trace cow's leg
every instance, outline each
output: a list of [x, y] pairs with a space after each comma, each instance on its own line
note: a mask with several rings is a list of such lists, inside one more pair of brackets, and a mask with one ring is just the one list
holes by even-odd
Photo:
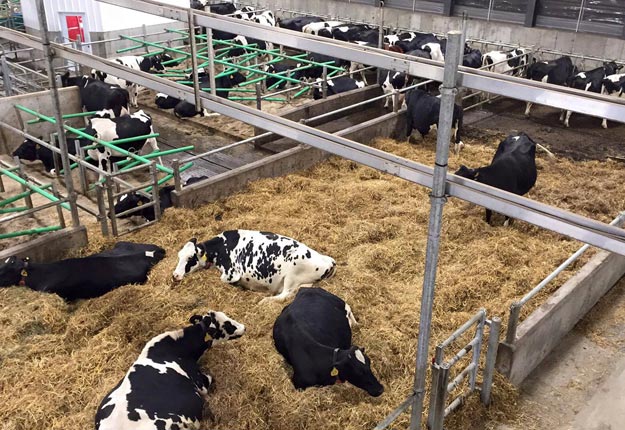
[[366, 77], [364, 69], [363, 71], [362, 69], [360, 73], [363, 83], [364, 81], [365, 86], [369, 84], [368, 83]]
[[282, 302], [294, 295], [301, 286], [306, 285], [310, 286], [313, 284], [298, 284], [297, 282], [289, 281], [289, 279], [285, 279], [284, 286], [282, 290], [278, 295], [266, 297], [259, 302], [261, 304], [271, 302]]
[[[160, 149], [157, 142], [156, 138], [149, 138], [144, 145], [141, 152], [143, 152], [143, 148], [144, 148], [149, 145], [152, 150], [152, 152], [159, 151]], [[158, 159], [158, 164], [163, 165], [162, 157], [160, 156], [156, 159]]]
[[486, 209], [485, 214], [485, 219], [487, 223], [487, 224], [491, 225], [491, 223], [492, 211], [490, 209]]
[[572, 114], [572, 111], [567, 111], [566, 114], [564, 122], [565, 127], [567, 127], [568, 129], [569, 125], [570, 127], [569, 120]]
[[346, 303], [345, 305], [346, 315], [350, 328], [356, 325], [358, 325], [358, 323], [352, 311], [350, 306]]
[[527, 102], [526, 105], [525, 116], [529, 116], [530, 115], [530, 111], [533, 104], [532, 102]]
[[607, 119], [604, 118], [602, 122], [602, 128], [606, 129], [608, 128], [607, 123]]
[[504, 227], [506, 227], [511, 226], [513, 222], [513, 219], [507, 216], [505, 218], [504, 225], [503, 223]]

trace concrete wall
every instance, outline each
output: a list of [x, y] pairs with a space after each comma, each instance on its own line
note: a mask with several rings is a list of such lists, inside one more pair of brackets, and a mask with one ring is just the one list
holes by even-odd
[[625, 257], [601, 251], [561, 287], [543, 304], [531, 314], [518, 326], [516, 339], [514, 344], [501, 343], [498, 350], [497, 365], [498, 370], [507, 377], [514, 384], [519, 385], [526, 377], [553, 349], [560, 341], [574, 326], [625, 273]]
[[60, 260], [66, 255], [68, 251], [85, 246], [88, 244], [86, 227], [80, 226], [76, 228], [70, 228], [48, 233], [40, 237], [4, 250], [0, 252], [0, 261], [14, 255], [20, 258], [28, 257], [34, 262], [48, 262]]
[[[19, 104], [36, 111], [42, 114], [52, 116], [52, 98], [49, 91], [44, 91], [29, 94], [0, 98], [0, 116], [1, 120], [17, 128], [21, 128], [14, 105]], [[79, 92], [77, 87], [65, 88], [59, 90], [60, 101], [64, 114], [81, 112], [81, 108]], [[3, 153], [9, 154], [24, 141], [22, 136], [4, 129], [0, 127], [0, 147]], [[27, 131], [37, 137], [44, 137], [44, 140], [49, 140], [50, 133], [54, 132], [54, 125], [50, 123], [45, 122], [40, 124], [26, 125]], [[73, 119], [67, 122], [71, 125], [76, 125], [81, 126], [83, 123], [82, 119]], [[25, 121], [35, 118], [27, 113], [22, 113], [22, 117]]]
[[[525, 27], [521, 25], [473, 19], [468, 19], [468, 38], [478, 39], [524, 46], [535, 46], [545, 49], [553, 49], [565, 52], [604, 58], [625, 60], [625, 40], [590, 34], [576, 33], [572, 31]], [[303, 11], [336, 17], [349, 17], [354, 20], [374, 23], [378, 23], [378, 7], [331, 0], [260, 0], [260, 3], [276, 11], [280, 8], [287, 10]], [[384, 10], [384, 26], [408, 28], [425, 32], [444, 33], [451, 30], [460, 30], [462, 26], [461, 18], [396, 9], [388, 7]], [[278, 15], [290, 17], [289, 13], [277, 12]], [[592, 64], [586, 61], [587, 66]]]

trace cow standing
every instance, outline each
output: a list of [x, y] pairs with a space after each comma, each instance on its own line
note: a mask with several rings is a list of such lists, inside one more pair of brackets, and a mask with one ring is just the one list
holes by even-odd
[[[407, 82], [407, 78], [405, 73], [387, 70], [380, 70], [380, 76], [379, 83], [381, 87], [384, 94], [391, 94], [395, 91], [397, 91], [405, 87]], [[401, 106], [402, 101], [398, 98], [397, 102], [395, 97], [389, 95], [385, 100], [384, 109], [388, 108], [389, 103], [389, 99], [393, 98], [392, 99], [393, 109], [394, 111], [400, 107], [396, 106], [399, 101], [399, 105]]]
[[273, 330], [274, 343], [277, 350], [293, 368], [292, 381], [296, 389], [304, 389], [315, 386], [327, 386], [346, 381], [364, 390], [372, 396], [377, 397], [383, 393], [384, 388], [372, 373], [369, 359], [362, 348], [352, 345], [351, 325], [355, 323], [355, 319], [348, 304], [338, 297], [320, 288], [301, 288], [292, 303], [285, 307], [274, 323]]
[[279, 27], [296, 31], [302, 32], [303, 27], [307, 25], [312, 23], [323, 22], [323, 18], [312, 16], [304, 16], [300, 17], [297, 17], [285, 19], [279, 19], [277, 24]]
[[[535, 160], [536, 144], [527, 134], [523, 133], [517, 135], [510, 135], [500, 143], [490, 165], [474, 169], [470, 169], [463, 165], [454, 174], [518, 195], [524, 195], [534, 186], [537, 178], [537, 172]], [[490, 224], [492, 212], [490, 209], [486, 209], [485, 221]], [[503, 224], [506, 226], [512, 221], [507, 215]]]
[[487, 70], [495, 73], [508, 74], [515, 76], [521, 76], [524, 68], [528, 63], [528, 50], [523, 48], [519, 48], [508, 51], [490, 51], [483, 56], [483, 62], [482, 66]]
[[230, 230], [202, 243], [197, 243], [196, 239], [191, 239], [178, 253], [178, 263], [173, 273], [174, 280], [181, 281], [184, 276], [201, 268], [209, 268], [214, 264], [221, 272], [221, 281], [247, 288], [254, 291], [267, 291], [276, 296], [264, 298], [263, 301], [283, 301], [292, 295], [301, 285], [310, 284], [329, 278], [335, 273], [336, 262], [331, 257], [323, 255], [294, 239], [273, 233], [247, 230]]
[[[215, 84], [218, 89], [216, 91], [217, 96], [228, 99], [230, 90], [242, 83], [245, 82], [245, 76], [239, 72], [235, 72], [225, 76], [220, 76], [215, 79]], [[195, 105], [184, 100], [181, 100], [174, 108], [174, 115], [180, 119], [193, 117], [197, 115], [204, 116], [208, 114], [205, 109], [199, 110], [195, 107]], [[210, 78], [207, 72], [200, 72], [198, 75], [199, 89], [206, 90], [210, 88]]]
[[[327, 80], [327, 95], [329, 96], [334, 95], [353, 90], [365, 87], [365, 82], [361, 81], [348, 77], [340, 77], [336, 78]], [[322, 85], [322, 80], [318, 78], [313, 90], [313, 98], [316, 100], [320, 99], [323, 97], [321, 85]]]
[[[433, 125], [438, 126], [440, 111], [440, 98], [431, 95], [426, 92], [419, 89], [415, 89], [408, 92], [406, 98], [407, 108], [406, 119], [407, 123], [406, 134], [407, 141], [409, 141], [413, 130], [417, 129], [422, 137], [428, 134]], [[456, 152], [459, 152], [461, 148], [464, 144], [461, 140], [463, 117], [463, 110], [459, 105], [454, 104], [452, 124], [452, 134], [454, 139]]]
[[203, 407], [213, 380], [212, 376], [202, 371], [197, 362], [208, 349], [219, 343], [241, 337], [245, 331], [245, 326], [221, 312], [210, 311], [203, 316], [193, 315], [190, 319], [191, 325], [181, 329], [159, 334], [148, 341], [138, 357], [125, 375], [111, 392], [107, 394], [98, 407], [95, 417], [95, 430], [131, 430], [158, 429], [197, 430], [203, 417]]
[[0, 266], [0, 287], [17, 286], [24, 286], [33, 290], [48, 293], [56, 294], [68, 301], [93, 298], [101, 296], [123, 285], [135, 283], [142, 284], [147, 280], [147, 275], [153, 266], [165, 257], [165, 250], [155, 245], [126, 242], [117, 242], [113, 249], [81, 258], [72, 258], [49, 263], [36, 263], [26, 259], [20, 260], [14, 256], [7, 258]]
[[[625, 96], [625, 74], [614, 74], [608, 76], [603, 80], [601, 93], [605, 95], [609, 95], [614, 97], [621, 98]], [[607, 129], [607, 120], [604, 118], [601, 126], [605, 129]]]
[[[598, 93], [602, 91], [604, 79], [611, 75], [613, 75], [624, 66], [618, 65], [613, 61], [604, 63], [603, 66], [594, 69], [590, 71], [579, 72], [574, 76], [569, 79], [568, 84], [569, 87], [591, 92]], [[559, 120], [564, 120], [565, 127], [569, 127], [569, 122], [572, 111], [566, 111], [566, 116], [564, 116], [564, 110]], [[607, 122], [603, 121], [602, 125], [607, 126]]]
[[[556, 85], [565, 86], [577, 71], [576, 65], [574, 66], [570, 57], [565, 56], [549, 62], [536, 62], [530, 65], [527, 70], [526, 75], [527, 78], [533, 80]], [[529, 116], [532, 104], [532, 102], [527, 102], [525, 112], [525, 116]]]
[[138, 99], [139, 85], [131, 82], [124, 79], [118, 78], [103, 72], [92, 69], [91, 73], [91, 77], [112, 85], [116, 85], [128, 91], [129, 95], [129, 100], [130, 104], [134, 107], [138, 107]]
[[82, 107], [87, 111], [99, 111], [105, 109], [111, 109], [116, 117], [129, 114], [129, 101], [130, 97], [128, 91], [116, 85], [112, 85], [87, 76], [77, 77], [71, 77], [67, 73], [62, 76], [63, 86], [75, 85], [79, 87]]

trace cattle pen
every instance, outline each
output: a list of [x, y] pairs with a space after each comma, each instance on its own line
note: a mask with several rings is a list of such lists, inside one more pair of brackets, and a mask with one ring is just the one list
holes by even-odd
[[[89, 413], [148, 336], [178, 325], [191, 313], [210, 304], [251, 322], [253, 343], [210, 352], [210, 369], [225, 379], [209, 402], [219, 428], [230, 428], [234, 423], [257, 428], [311, 427], [320, 423], [329, 428], [383, 428], [399, 418], [399, 425], [420, 428], [427, 393], [431, 404], [427, 420], [431, 428], [449, 427], [463, 428], [480, 414], [513, 414], [507, 382], [500, 374], [494, 376], [497, 386], [490, 387], [500, 318], [509, 336], [499, 347], [498, 368], [515, 383], [545, 355], [529, 358], [522, 335], [532, 330], [507, 324], [503, 314], [537, 284], [579, 247], [576, 240], [604, 249], [572, 265], [576, 269], [586, 263], [603, 269], [602, 288], [579, 304], [558, 306], [571, 320], [558, 331], [549, 320], [541, 326], [556, 340], [623, 275], [624, 235], [621, 229], [608, 224], [625, 205], [614, 184], [621, 182], [622, 172], [603, 162], [539, 159], [542, 181], [529, 200], [445, 173], [450, 169], [487, 164], [495, 144], [507, 133], [468, 134], [464, 153], [448, 157], [450, 110], [457, 86], [552, 106], [625, 122], [625, 103], [607, 97], [457, 66], [450, 55], [445, 67], [440, 63], [261, 26], [147, 0], [101, 0], [106, 3], [142, 10], [190, 24], [257, 37], [285, 46], [321, 52], [391, 70], [402, 70], [429, 80], [442, 81], [443, 114], [435, 153], [431, 137], [411, 146], [386, 139], [371, 140], [372, 136], [399, 137], [405, 125], [405, 110], [384, 111], [381, 106], [384, 97], [399, 97], [399, 92], [384, 96], [373, 86], [280, 111], [278, 116], [239, 101], [274, 101], [276, 94], [220, 99], [214, 84], [208, 92], [149, 74], [130, 71], [111, 61], [52, 42], [56, 56], [113, 74], [254, 126], [251, 135], [187, 157], [170, 158], [168, 168], [133, 154], [127, 154], [150, 168], [151, 182], [138, 185], [120, 181], [117, 193], [108, 186], [108, 216], [115, 196], [134, 189], [152, 193], [152, 204], [157, 207], [157, 184], [172, 180], [174, 206], [149, 228], [131, 232], [133, 240], [151, 241], [167, 248], [169, 254], [147, 285], [121, 289], [100, 300], [73, 306], [52, 297], [36, 297], [27, 292], [2, 291], [2, 298], [13, 306], [9, 314], [23, 321], [7, 328], [12, 352], [6, 358], [15, 377], [4, 377], [26, 397], [28, 385], [45, 385], [32, 361], [20, 372], [21, 357], [38, 357], [59, 370], [49, 380], [56, 384], [70, 373], [71, 400], [59, 395], [81, 427], [89, 424]], [[173, 287], [169, 276], [177, 246], [198, 235], [208, 237], [231, 226], [278, 231], [301, 239], [341, 261], [342, 275], [321, 285], [349, 300], [362, 316], [356, 338], [371, 350], [372, 361], [387, 386], [387, 398], [374, 402], [344, 386], [295, 393], [278, 358], [266, 352], [272, 350], [270, 328], [279, 306], [258, 313], [257, 295], [221, 285], [211, 273]], [[184, 187], [182, 174], [191, 164], [228, 150], [246, 146], [265, 153], [262, 158], [211, 175], [203, 181]], [[18, 428], [31, 428], [45, 421], [48, 428], [69, 427], [61, 410], [28, 403], [33, 412], [12, 422]], [[456, 364], [471, 349], [473, 360], [450, 381], [442, 350], [476, 324], [477, 332], [451, 361]], [[522, 220], [512, 230], [494, 229], [476, 222], [482, 213], [464, 200]], [[38, 38], [0, 29], [0, 37], [37, 49], [42, 46]], [[180, 50], [185, 59], [204, 60], [210, 68], [219, 62], [210, 42], [204, 56]], [[88, 250], [98, 251], [115, 240], [93, 233]], [[432, 384], [426, 382], [430, 346], [439, 345], [432, 371]], [[224, 61], [223, 66], [267, 76], [262, 70]], [[521, 314], [536, 325], [532, 311], [546, 312], [534, 301]], [[461, 33], [449, 34], [449, 53], [461, 47]], [[172, 51], [166, 44], [132, 40], [140, 46]], [[53, 117], [16, 107], [56, 126]], [[50, 148], [86, 168], [88, 164], [54, 147]], [[425, 277], [423, 298], [418, 299], [414, 286]], [[62, 142], [66, 131], [81, 132], [68, 125], [56, 128]], [[562, 280], [538, 294], [542, 300], [558, 288]], [[487, 410], [468, 394], [479, 389]], [[474, 124], [497, 120], [477, 112]], [[197, 74], [200, 64], [172, 75]], [[421, 304], [421, 321], [415, 322], [414, 304]], [[433, 210], [430, 218], [426, 203], [430, 187]], [[19, 309], [45, 309], [43, 314], [33, 310], [26, 319]], [[100, 225], [110, 222], [99, 204]], [[466, 414], [449, 415], [464, 403]], [[584, 280], [576, 282], [570, 291], [584, 289]], [[401, 412], [412, 407], [411, 423]], [[463, 377], [468, 376], [469, 393], [464, 393]], [[447, 392], [460, 396], [446, 404]], [[406, 187], [405, 179], [424, 188]], [[438, 291], [432, 314], [435, 279]], [[188, 37], [192, 29], [173, 32]], [[90, 314], [102, 315], [102, 321], [93, 321]], [[285, 178], [251, 180], [288, 174]], [[109, 181], [117, 175], [101, 171]], [[15, 415], [16, 403], [5, 409]], [[329, 73], [324, 63], [324, 88]], [[37, 330], [48, 336], [45, 345]], [[171, 310], [164, 319], [159, 309]], [[182, 304], [172, 310], [171, 300]], [[340, 156], [320, 164], [332, 154]], [[51, 343], [63, 344], [60, 352]], [[167, 176], [156, 177], [158, 168]], [[416, 354], [417, 370], [411, 367]], [[601, 188], [601, 203], [595, 198]]]

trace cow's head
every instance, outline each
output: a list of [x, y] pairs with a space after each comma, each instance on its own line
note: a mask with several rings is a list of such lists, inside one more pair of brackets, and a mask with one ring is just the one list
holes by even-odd
[[[118, 200], [114, 207], [115, 214], [119, 214], [127, 211], [131, 209], [140, 207], [151, 201], [148, 198], [135, 192], [125, 194], [121, 195]], [[131, 213], [120, 216], [120, 218], [128, 218], [132, 216], [140, 215], [139, 211]]]
[[161, 62], [161, 56], [159, 55], [150, 58], [151, 65], [151, 69], [153, 69], [157, 71], [164, 71], [165, 69]]
[[459, 176], [473, 180], [477, 177], [478, 169], [471, 169], [465, 166], [466, 165], [461, 165], [461, 166], [454, 174], [458, 176]]
[[24, 269], [28, 259], [20, 259], [15, 256], [7, 257], [3, 262], [0, 263], [0, 287], [5, 287], [17, 285], [19, 284], [22, 277], [21, 273]]
[[612, 61], [608, 62], [604, 62], [603, 64], [606, 76], [612, 75], [618, 73], [616, 72], [623, 68], [623, 65], [618, 65], [615, 61]]
[[237, 86], [246, 81], [246, 80], [245, 76], [241, 73], [239, 72], [235, 72], [229, 76], [230, 82], [232, 86], [233, 87]]
[[38, 144], [29, 139], [25, 139], [23, 143], [13, 151], [12, 156], [17, 157], [21, 160], [33, 161], [37, 160], [37, 150], [39, 146]]
[[206, 315], [193, 315], [190, 319], [190, 323], [201, 325], [205, 334], [204, 339], [205, 342], [211, 344], [209, 346], [222, 342], [239, 338], [245, 333], [245, 326], [242, 324], [230, 318], [224, 313], [210, 310]]
[[212, 262], [209, 262], [204, 247], [198, 246], [196, 238], [192, 238], [189, 242], [188, 241], [178, 253], [178, 262], [173, 274], [173, 279], [180, 282], [184, 277], [184, 276], [201, 268], [210, 268]]
[[372, 396], [377, 397], [384, 393], [384, 388], [373, 374], [370, 365], [370, 359], [365, 353], [364, 348], [360, 348], [356, 346], [352, 346], [349, 350], [338, 350], [331, 371], [331, 376], [335, 376], [338, 381], [346, 381], [357, 387], [362, 389]]

